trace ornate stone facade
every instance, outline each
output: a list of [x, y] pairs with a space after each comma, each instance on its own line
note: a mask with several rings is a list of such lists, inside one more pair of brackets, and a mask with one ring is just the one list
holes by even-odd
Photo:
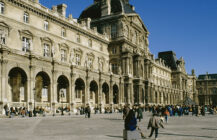
[[217, 105], [217, 74], [208, 74], [208, 73], [204, 75], [199, 75], [198, 79], [197, 80], [197, 86], [199, 102], [200, 105]]
[[[73, 110], [77, 107], [84, 105], [88, 103], [93, 107], [115, 107], [120, 106], [126, 103], [131, 104], [175, 104], [182, 100], [187, 96], [193, 97], [196, 93], [194, 84], [188, 85], [188, 81], [195, 82], [195, 75], [189, 77], [185, 71], [185, 63], [183, 59], [177, 60], [173, 52], [166, 52], [159, 53], [159, 58], [155, 59], [149, 50], [148, 31], [138, 14], [134, 10], [127, 0], [95, 0], [93, 5], [83, 11], [79, 19], [75, 19], [70, 15], [65, 18], [67, 5], [63, 4], [52, 7], [51, 10], [43, 6], [36, 0], [0, 0], [1, 9], [0, 18], [0, 35], [1, 39], [0, 52], [1, 57], [0, 74], [0, 108], [2, 113], [4, 104], [11, 106], [25, 106], [31, 110], [35, 104], [40, 107], [45, 107], [49, 110], [52, 111], [61, 106], [66, 106]], [[172, 61], [164, 56], [172, 56]]]

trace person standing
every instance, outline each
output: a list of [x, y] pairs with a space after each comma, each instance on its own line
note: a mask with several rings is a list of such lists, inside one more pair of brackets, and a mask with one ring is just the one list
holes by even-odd
[[88, 118], [90, 118], [91, 112], [90, 106], [87, 106], [87, 112]]
[[138, 118], [140, 123], [142, 118], [143, 120], [143, 113], [141, 107], [138, 107], [137, 112], [137, 120]]
[[150, 119], [148, 124], [148, 128], [147, 128], [148, 130], [151, 126], [151, 132], [149, 136], [149, 138], [151, 138], [153, 134], [154, 130], [155, 132], [155, 140], [157, 140], [158, 135], [158, 131], [160, 127], [164, 128], [163, 124], [162, 123], [156, 113], [154, 113], [152, 117]]

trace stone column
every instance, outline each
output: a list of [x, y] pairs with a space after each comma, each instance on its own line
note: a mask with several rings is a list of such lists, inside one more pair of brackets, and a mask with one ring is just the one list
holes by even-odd
[[6, 97], [7, 92], [8, 94], [7, 89], [8, 80], [7, 67], [8, 61], [6, 60], [2, 60], [1, 63], [1, 90], [0, 95], [1, 93], [0, 100], [0, 114], [4, 114], [4, 110], [3, 108], [6, 102], [7, 103], [8, 101]]
[[86, 81], [85, 94], [85, 105], [89, 103], [89, 98], [90, 88], [90, 84], [89, 86], [90, 83], [89, 78], [90, 77], [86, 76]]
[[113, 82], [111, 77], [110, 84], [110, 88], [109, 99], [109, 103], [113, 105]]
[[98, 107], [101, 103], [102, 105], [102, 82], [101, 77], [100, 75], [99, 82], [98, 95]]

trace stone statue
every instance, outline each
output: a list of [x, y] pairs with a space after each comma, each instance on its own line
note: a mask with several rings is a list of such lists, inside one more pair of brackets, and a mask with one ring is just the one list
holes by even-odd
[[55, 48], [56, 47], [52, 46], [51, 51], [52, 57], [56, 56], [55, 55]]
[[99, 71], [103, 71], [102, 68], [102, 59], [99, 58], [98, 63]]
[[74, 50], [72, 48], [70, 55], [70, 61], [73, 66], [74, 64]]
[[145, 45], [148, 46], [149, 46], [149, 42], [148, 37], [150, 35], [146, 34], [145, 39]]

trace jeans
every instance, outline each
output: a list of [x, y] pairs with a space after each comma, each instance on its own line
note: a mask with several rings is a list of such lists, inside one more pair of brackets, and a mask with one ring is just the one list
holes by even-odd
[[158, 136], [158, 129], [160, 128], [156, 128], [152, 127], [151, 130], [151, 135], [150, 133], [149, 137], [152, 137], [154, 130], [155, 132], [155, 138], [159, 137]]

